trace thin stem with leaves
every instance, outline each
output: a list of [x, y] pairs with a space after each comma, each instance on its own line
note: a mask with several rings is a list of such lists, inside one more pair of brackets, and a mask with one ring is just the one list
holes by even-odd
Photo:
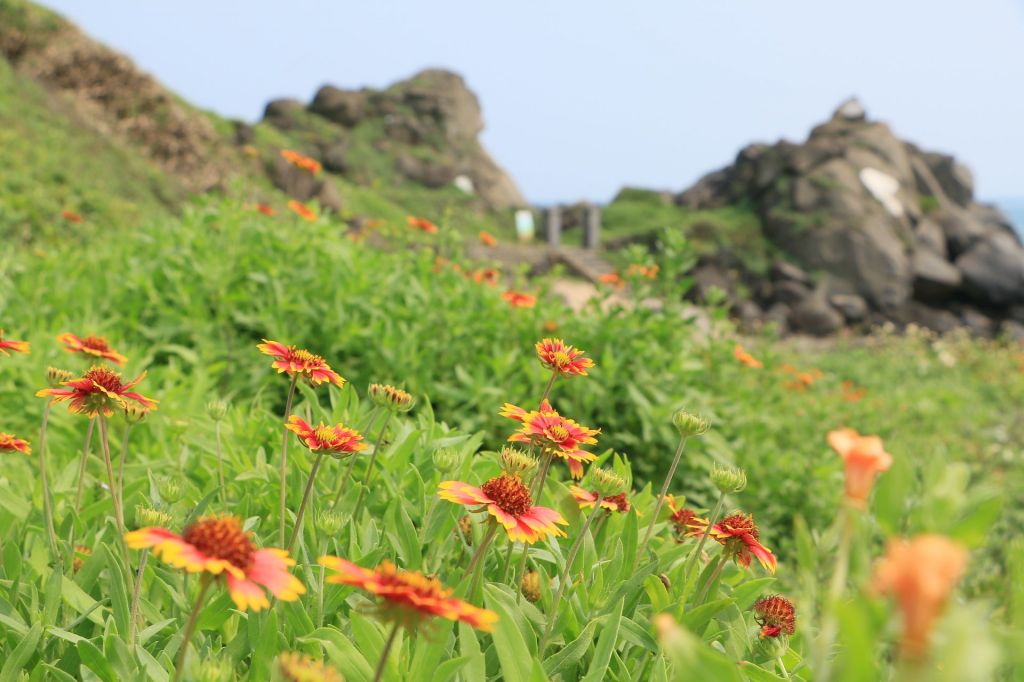
[[289, 431], [286, 427], [291, 411], [296, 387], [299, 375], [295, 374], [292, 379], [287, 397], [283, 421], [285, 426], [282, 441], [280, 468], [279, 520], [279, 539], [282, 546], [285, 542], [286, 491], [287, 487], [286, 481], [287, 473], [287, 453], [289, 437]]
[[200, 589], [183, 632], [182, 639], [176, 660], [173, 681], [177, 682], [181, 679], [184, 672], [184, 666], [188, 647], [193, 636], [200, 612], [207, 592], [212, 582], [212, 578], [205, 574], [200, 581]]
[[647, 527], [644, 538], [634, 558], [633, 566], [633, 570], [635, 570], [648, 545], [652, 535], [654, 527], [657, 521], [664, 504], [667, 493], [675, 474], [687, 441], [687, 437], [683, 435], [680, 439], [668, 472], [664, 480], [656, 502], [655, 507]]

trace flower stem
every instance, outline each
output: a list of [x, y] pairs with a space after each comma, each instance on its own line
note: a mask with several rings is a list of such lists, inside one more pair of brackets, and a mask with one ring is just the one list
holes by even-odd
[[127, 455], [130, 433], [132, 429], [132, 425], [129, 421], [126, 426], [122, 442], [118, 466], [117, 483], [117, 492], [119, 505], [123, 515], [124, 507], [124, 468]]
[[839, 511], [840, 536], [832, 578], [824, 607], [823, 621], [815, 650], [815, 678], [824, 682], [829, 682], [831, 670], [830, 650], [837, 634], [838, 626], [835, 610], [844, 590], [848, 570], [851, 542], [854, 529], [854, 517], [848, 505], [844, 505]]
[[324, 619], [324, 595], [326, 590], [325, 577], [325, 568], [322, 563], [319, 568], [319, 583], [317, 617], [317, 627], [323, 627]]
[[285, 542], [286, 489], [287, 462], [287, 455], [289, 432], [286, 426], [290, 415], [299, 374], [295, 374], [292, 379], [287, 397], [283, 421], [285, 426], [282, 439], [282, 446], [280, 466], [279, 522], [279, 539], [282, 546]]
[[[334, 497], [331, 507], [332, 511], [336, 507], [348, 482], [353, 471], [356, 460], [356, 456], [354, 453], [350, 459], [349, 464]], [[363, 433], [368, 434], [372, 431], [372, 427], [376, 420], [379, 408], [375, 408], [369, 418]]]
[[372, 477], [374, 465], [379, 453], [389, 424], [393, 413], [389, 412], [383, 422], [375, 444], [359, 494], [354, 511], [351, 518], [353, 521], [357, 521], [359, 512], [360, 512], [366, 491]]
[[85, 439], [79, 471], [75, 503], [75, 508], [76, 514], [80, 511], [84, 485], [84, 480], [88, 455], [90, 450], [91, 440], [95, 424], [95, 418], [90, 418]]
[[687, 436], [681, 437], [673, 458], [670, 468], [665, 478], [656, 502], [655, 508], [648, 525], [643, 541], [638, 549], [634, 558], [633, 571], [635, 571], [639, 563], [641, 557], [645, 552], [653, 532], [654, 525], [657, 521], [664, 503], [668, 490], [677, 468], [687, 441]]
[[511, 556], [512, 556], [515, 544], [510, 538], [504, 558], [501, 581], [503, 583], [508, 580], [508, 575], [511, 564]]
[[109, 445], [109, 439], [107, 419], [104, 415], [100, 414], [98, 418], [101, 444], [101, 449], [108, 479], [117, 528], [119, 535], [123, 538], [125, 533], [124, 518], [117, 492], [117, 483], [113, 471]]
[[191, 613], [184, 630], [180, 647], [176, 661], [173, 680], [177, 682], [182, 679], [187, 650], [195, 629], [205, 596], [212, 582], [210, 578], [204, 575], [201, 581], [199, 593], [194, 603]]
[[558, 615], [558, 608], [571, 574], [573, 564], [593, 521], [601, 511], [601, 504], [605, 496], [599, 492], [593, 509], [589, 515], [572, 546], [559, 582], [559, 587], [551, 607], [549, 619], [538, 648], [538, 656], [543, 657], [546, 646]]
[[724, 550], [719, 556], [718, 561], [712, 573], [704, 585], [697, 599], [694, 603], [694, 606], [698, 606], [704, 603], [704, 601], [711, 587], [720, 575], [728, 558]]
[[323, 458], [323, 451], [318, 452], [313, 464], [308, 478], [292, 532], [285, 549], [290, 552], [295, 541], [300, 532], [306, 507], [312, 493], [317, 472]]
[[551, 390], [553, 386], [555, 380], [557, 376], [557, 372], [552, 371], [551, 375], [548, 381], [544, 391], [540, 402], [541, 404], [548, 399]]
[[[496, 533], [498, 526], [497, 522], [492, 519], [489, 524], [489, 528], [472, 557], [467, 567], [463, 580], [470, 576], [473, 572]], [[476, 576], [475, 574], [469, 593], [470, 597], [475, 590]]]
[[778, 656], [776, 660], [777, 665], [781, 672], [783, 677], [787, 680], [790, 680], [791, 678], [781, 656]]
[[223, 465], [222, 443], [221, 430], [221, 421], [217, 420], [215, 424], [215, 430], [216, 448], [218, 471], [218, 477], [220, 489], [220, 496], [222, 505], [226, 503], [226, 488]]
[[141, 591], [141, 586], [145, 568], [150, 550], [147, 548], [142, 551], [137, 571], [135, 583], [132, 594], [132, 598], [130, 610], [129, 633], [129, 648], [133, 648], [135, 643], [135, 639], [138, 626], [138, 616]]
[[382, 679], [388, 656], [396, 638], [399, 626], [396, 622], [392, 627], [382, 650], [380, 658], [374, 675], [373, 682], [378, 682]]
[[698, 543], [688, 559], [685, 568], [683, 579], [683, 589], [686, 589], [692, 576], [692, 573], [699, 560], [702, 549], [710, 533], [713, 526], [717, 523], [717, 519], [724, 505], [724, 493], [720, 493], [716, 505], [708, 519], [708, 524]]
[[46, 468], [46, 436], [49, 416], [53, 402], [51, 398], [46, 404], [43, 411], [39, 442], [39, 468], [42, 491], [44, 517], [50, 545], [51, 553], [55, 561], [59, 560], [59, 548], [55, 532], [53, 520], [53, 512]]

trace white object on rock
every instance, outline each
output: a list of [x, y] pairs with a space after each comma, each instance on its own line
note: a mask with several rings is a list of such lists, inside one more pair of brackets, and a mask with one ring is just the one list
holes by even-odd
[[467, 194], [472, 195], [476, 192], [474, 186], [472, 179], [465, 175], [459, 175], [454, 178], [453, 183], [458, 189]]
[[852, 121], [860, 121], [866, 119], [866, 111], [864, 107], [856, 97], [851, 97], [842, 103], [837, 109], [835, 113], [841, 118]]
[[904, 207], [896, 195], [900, 188], [899, 180], [877, 169], [867, 167], [860, 170], [859, 177], [862, 183], [875, 199], [879, 201], [891, 215], [898, 218], [904, 216]]

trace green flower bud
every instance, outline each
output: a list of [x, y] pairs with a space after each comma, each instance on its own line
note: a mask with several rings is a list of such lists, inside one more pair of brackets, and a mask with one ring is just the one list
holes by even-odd
[[758, 653], [766, 659], [776, 659], [785, 655], [789, 648], [789, 637], [783, 633], [777, 636], [760, 637], [755, 646]]
[[710, 422], [701, 416], [692, 414], [682, 409], [678, 409], [672, 416], [672, 422], [682, 436], [687, 437], [700, 436], [705, 434], [710, 428]]
[[608, 497], [616, 495], [622, 492], [625, 488], [626, 483], [623, 477], [608, 469], [599, 468], [595, 467], [590, 470], [590, 477], [595, 488], [602, 497]]
[[206, 408], [207, 414], [212, 421], [218, 422], [223, 420], [227, 414], [228, 406], [226, 402], [221, 400], [217, 400], [207, 403]]
[[185, 492], [183, 484], [179, 479], [170, 477], [164, 477], [158, 481], [157, 488], [161, 499], [168, 504], [173, 504], [182, 499]]
[[435, 467], [441, 474], [446, 474], [457, 468], [460, 463], [460, 459], [459, 452], [453, 448], [442, 447], [433, 451], [432, 456], [432, 460]]
[[149, 412], [148, 409], [140, 405], [133, 403], [129, 403], [125, 405], [125, 419], [130, 424], [138, 424], [146, 417]]
[[234, 667], [230, 658], [220, 655], [215, 655], [205, 659], [200, 663], [196, 677], [197, 682], [229, 682], [234, 679]]
[[329, 537], [337, 536], [344, 525], [344, 518], [339, 514], [329, 510], [323, 510], [316, 516], [316, 526], [320, 531]]
[[724, 494], [729, 494], [738, 493], [745, 489], [747, 482], [745, 471], [742, 469], [730, 467], [720, 467], [716, 465], [712, 470], [710, 476], [713, 483], [720, 492]]
[[537, 466], [537, 462], [536, 458], [514, 447], [504, 447], [500, 454], [503, 469], [510, 474], [521, 474], [533, 469]]
[[136, 505], [135, 512], [136, 525], [139, 527], [169, 527], [173, 521], [173, 517], [169, 513], [141, 505]]

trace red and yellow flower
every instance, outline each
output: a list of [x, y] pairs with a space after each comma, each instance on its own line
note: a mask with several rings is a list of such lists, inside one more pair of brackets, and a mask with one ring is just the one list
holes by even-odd
[[186, 528], [181, 536], [161, 527], [147, 527], [124, 534], [129, 547], [133, 549], [151, 548], [154, 555], [171, 565], [191, 573], [204, 573], [218, 578], [223, 577], [230, 595], [238, 609], [259, 611], [270, 606], [264, 588], [281, 601], [295, 601], [306, 591], [301, 582], [288, 571], [295, 562], [285, 550], [269, 548], [256, 549], [249, 533], [243, 530], [240, 518], [232, 516], [209, 516], [201, 518]]
[[150, 411], [157, 409], [157, 401], [130, 390], [146, 376], [145, 371], [130, 382], [124, 383], [119, 373], [103, 365], [92, 367], [80, 378], [67, 381], [62, 384], [65, 388], [47, 388], [37, 392], [37, 397], [51, 397], [54, 402], [70, 401], [68, 409], [72, 412], [86, 415], [91, 418], [102, 414], [108, 417], [113, 415], [114, 409], [125, 410], [132, 403], [145, 410]]
[[65, 333], [57, 336], [57, 341], [63, 344], [66, 351], [74, 353], [80, 353], [107, 360], [122, 366], [127, 360], [124, 355], [111, 348], [105, 337], [91, 335], [83, 338], [71, 333]]
[[425, 218], [413, 216], [407, 216], [407, 222], [410, 228], [421, 231], [428, 234], [435, 234], [439, 231], [437, 225]]
[[750, 368], [759, 369], [763, 367], [763, 363], [745, 350], [741, 345], [737, 344], [734, 349], [734, 355], [735, 359], [745, 366]]
[[255, 209], [260, 213], [264, 215], [272, 217], [276, 214], [276, 210], [270, 205], [262, 202], [255, 203]]
[[485, 284], [492, 287], [496, 286], [500, 278], [500, 274], [498, 270], [494, 268], [482, 268], [472, 272], [470, 276], [473, 281], [479, 284]]
[[324, 556], [319, 559], [320, 564], [336, 572], [326, 578], [327, 582], [359, 587], [381, 598], [381, 615], [390, 620], [413, 627], [419, 624], [424, 618], [436, 616], [455, 621], [462, 621], [477, 629], [491, 631], [498, 618], [497, 614], [452, 597], [452, 591], [446, 588], [435, 578], [429, 578], [417, 572], [401, 570], [388, 561], [383, 561], [374, 571], [364, 568], [344, 559], [333, 556]]
[[[609, 511], [616, 512], [628, 512], [631, 506], [626, 493], [623, 492], [618, 494], [603, 498], [601, 502], [601, 507]], [[592, 508], [598, 499], [598, 493], [595, 491], [590, 491], [575, 485], [571, 485], [570, 490], [580, 509]]]
[[560, 375], [574, 375], [587, 376], [587, 369], [594, 367], [593, 360], [584, 356], [586, 352], [564, 343], [561, 339], [553, 338], [545, 338], [535, 344], [535, 349], [542, 366]]
[[502, 299], [509, 303], [512, 308], [531, 308], [535, 306], [538, 299], [533, 295], [509, 289], [501, 294]]
[[495, 246], [497, 243], [497, 239], [493, 235], [486, 231], [480, 231], [478, 236], [480, 241], [484, 246], [491, 247]]
[[518, 476], [503, 473], [478, 487], [462, 482], [449, 480], [440, 483], [438, 493], [442, 500], [477, 508], [473, 511], [485, 511], [496, 519], [505, 529], [510, 540], [532, 544], [550, 535], [565, 537], [565, 533], [557, 524], [568, 525], [564, 518], [557, 512], [549, 508], [534, 505], [529, 491]]
[[554, 410], [548, 400], [543, 400], [538, 411], [529, 411], [506, 402], [499, 414], [524, 424], [519, 430], [507, 439], [514, 442], [534, 443], [567, 461], [572, 478], [578, 479], [583, 477], [583, 464], [595, 461], [596, 455], [581, 449], [581, 445], [597, 444], [596, 435], [600, 433], [600, 429], [590, 429], [562, 416]]
[[315, 386], [327, 382], [331, 383], [340, 388], [345, 385], [345, 379], [335, 372], [331, 368], [322, 357], [302, 349], [265, 339], [257, 347], [265, 354], [275, 358], [272, 366], [280, 373], [304, 376]]
[[885, 556], [875, 565], [873, 589], [882, 594], [890, 594], [895, 598], [903, 616], [904, 628], [902, 651], [905, 657], [913, 659], [925, 658], [929, 637], [935, 622], [941, 613], [950, 594], [964, 572], [968, 557], [967, 550], [958, 543], [939, 535], [925, 534], [909, 539], [890, 539]]
[[695, 511], [689, 508], [679, 505], [673, 495], [667, 495], [665, 498], [671, 513], [669, 520], [673, 527], [674, 534], [677, 542], [682, 542], [687, 535], [703, 535], [709, 523], [708, 519], [699, 517]]
[[327, 425], [321, 422], [316, 428], [312, 426], [296, 415], [291, 415], [285, 428], [296, 434], [311, 451], [325, 450], [334, 457], [343, 457], [360, 451], [368, 447], [360, 433], [339, 423], [333, 426]]
[[885, 452], [882, 439], [876, 436], [862, 436], [854, 429], [845, 428], [832, 431], [827, 436], [828, 443], [844, 460], [846, 472], [845, 485], [846, 499], [857, 508], [864, 509], [867, 505], [867, 500], [877, 474], [890, 468], [892, 461], [891, 455]]
[[624, 288], [625, 283], [617, 272], [602, 273], [598, 278], [598, 282], [617, 288]]
[[31, 448], [29, 442], [23, 439], [18, 438], [11, 434], [0, 432], [0, 450], [21, 452], [26, 455], [31, 454]]
[[8, 351], [14, 352], [27, 353], [30, 351], [30, 343], [23, 341], [5, 340], [3, 337], [3, 329], [0, 329], [0, 355], [9, 355]]
[[76, 212], [69, 210], [62, 210], [61, 215], [63, 219], [71, 223], [78, 224], [82, 223], [84, 220], [83, 216]]
[[783, 635], [793, 635], [795, 631], [796, 618], [795, 607], [791, 601], [779, 595], [771, 595], [755, 602], [752, 608], [756, 622], [761, 626], [760, 637], [765, 638], [777, 638]]
[[[759, 542], [759, 530], [751, 514], [745, 514], [740, 512], [731, 515], [712, 526], [709, 536], [724, 546], [724, 551], [733, 557], [738, 565], [749, 568], [751, 561], [753, 555], [765, 569], [774, 574], [777, 567], [777, 560], [773, 553]], [[705, 531], [706, 525], [702, 528], [696, 528], [689, 533], [692, 535], [702, 535]]]
[[315, 221], [317, 217], [314, 211], [295, 199], [288, 200], [288, 208], [305, 220], [310, 221]]
[[282, 157], [292, 165], [308, 172], [314, 175], [318, 174], [322, 170], [322, 166], [320, 162], [310, 157], [289, 149], [282, 149], [280, 153]]

